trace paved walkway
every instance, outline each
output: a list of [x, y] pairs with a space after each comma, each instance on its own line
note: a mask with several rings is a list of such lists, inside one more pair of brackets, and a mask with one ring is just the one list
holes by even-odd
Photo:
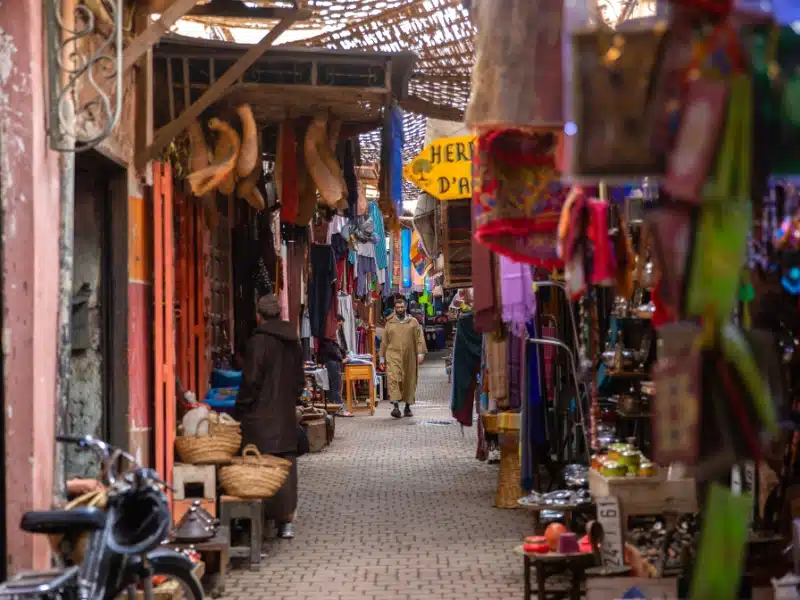
[[422, 368], [414, 418], [395, 420], [389, 416], [390, 405], [381, 402], [373, 417], [363, 416], [338, 420], [335, 440], [325, 451], [300, 459], [300, 497], [295, 540], [277, 541], [260, 572], [235, 571], [228, 585], [227, 597], [236, 600], [284, 599], [301, 600], [465, 600], [522, 598], [522, 559], [511, 549], [532, 531], [530, 516], [521, 511], [493, 509], [491, 504], [498, 468], [475, 460], [476, 428], [462, 430], [449, 416], [449, 387], [441, 357], [431, 357]]

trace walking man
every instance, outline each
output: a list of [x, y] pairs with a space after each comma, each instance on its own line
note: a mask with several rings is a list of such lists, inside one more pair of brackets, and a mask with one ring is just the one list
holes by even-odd
[[[410, 406], [414, 403], [417, 383], [418, 367], [424, 360], [426, 349], [422, 330], [418, 321], [407, 314], [405, 299], [399, 295], [394, 301], [394, 313], [387, 320], [379, 351], [380, 364], [385, 366], [388, 380], [389, 398], [393, 405], [392, 417], [397, 418], [413, 416]], [[404, 413], [400, 411], [399, 402], [405, 402]]]

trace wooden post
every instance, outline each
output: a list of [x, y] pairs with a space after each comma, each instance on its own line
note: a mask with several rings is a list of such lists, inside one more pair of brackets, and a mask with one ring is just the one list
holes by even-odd
[[152, 191], [153, 213], [153, 230], [154, 240], [153, 244], [154, 272], [154, 375], [155, 379], [154, 392], [154, 402], [155, 406], [153, 426], [155, 441], [154, 445], [155, 459], [155, 468], [162, 477], [166, 476], [165, 461], [164, 376], [164, 269], [163, 226], [163, 192], [162, 163], [153, 163], [153, 186]]

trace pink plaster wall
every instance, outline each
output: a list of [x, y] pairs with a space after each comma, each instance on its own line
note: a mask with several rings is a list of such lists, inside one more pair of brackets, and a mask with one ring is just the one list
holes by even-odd
[[46, 73], [43, 39], [44, 27], [41, 2], [27, 2], [24, 11], [18, 1], [0, 0], [0, 129], [2, 133], [2, 150], [0, 154], [0, 182], [4, 212], [2, 239], [4, 246], [3, 279], [4, 309], [2, 347], [4, 359], [6, 412], [5, 421], [7, 507], [6, 514], [8, 536], [7, 559], [10, 572], [49, 566], [48, 540], [20, 532], [18, 527], [23, 511], [35, 508], [47, 508], [52, 502], [58, 274], [59, 193], [57, 156], [49, 151], [45, 128], [46, 95], [44, 87]]

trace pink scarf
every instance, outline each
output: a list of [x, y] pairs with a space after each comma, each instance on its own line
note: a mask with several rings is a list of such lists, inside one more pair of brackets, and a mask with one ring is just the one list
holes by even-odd
[[533, 317], [535, 309], [535, 297], [533, 291], [533, 283], [530, 265], [517, 262], [505, 256], [499, 258], [502, 305], [502, 318], [514, 335], [521, 337], [526, 336], [526, 323]]

